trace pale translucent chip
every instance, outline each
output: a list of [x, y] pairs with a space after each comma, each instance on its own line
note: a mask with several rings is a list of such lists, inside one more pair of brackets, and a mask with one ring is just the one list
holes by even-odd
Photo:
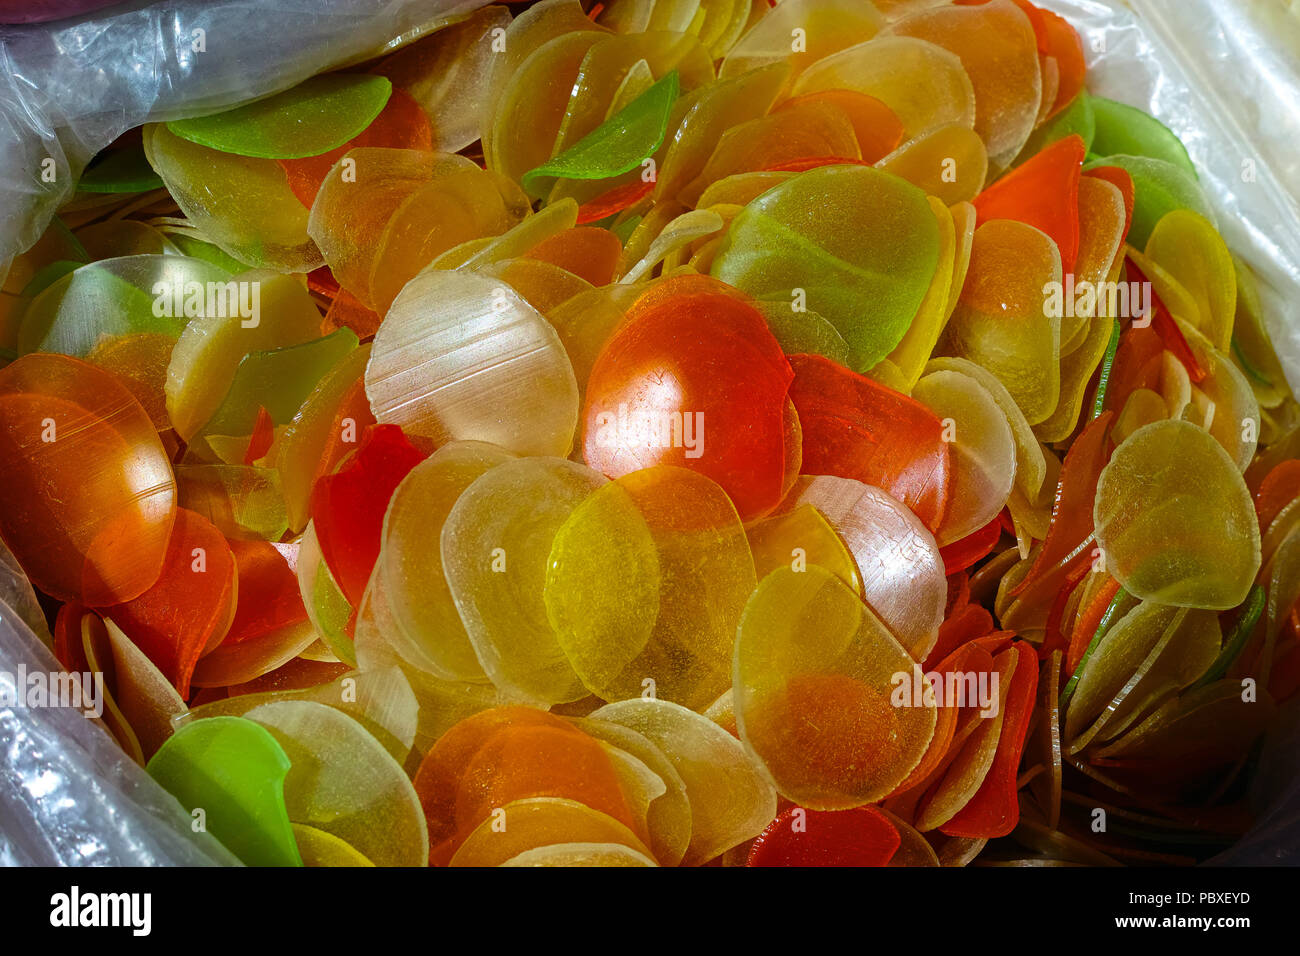
[[406, 762], [406, 769], [413, 774], [418, 766], [418, 757], [426, 753], [444, 733], [461, 720], [488, 709], [508, 702], [493, 685], [487, 682], [447, 681], [412, 665], [398, 654], [386, 638], [397, 627], [385, 600], [376, 600], [375, 588], [369, 587], [357, 612], [355, 647], [358, 666], [365, 672], [394, 666], [402, 671], [419, 704], [412, 757]]
[[728, 689], [703, 712], [705, 717], [717, 724], [733, 736], [739, 737], [734, 710], [734, 689]]
[[958, 56], [974, 90], [974, 129], [985, 142], [991, 160], [997, 168], [1004, 168], [1017, 155], [1033, 130], [1042, 97], [1042, 78], [1035, 32], [1027, 15], [1011, 0], [996, 0], [976, 6], [948, 6], [920, 11], [890, 26], [890, 33], [929, 41]]
[[347, 623], [353, 609], [339, 587], [324, 558], [313, 522], [309, 521], [299, 541], [294, 570], [298, 579], [299, 591], [309, 620], [318, 636], [318, 641], [336, 660], [355, 665], [355, 654], [352, 640], [347, 632]]
[[619, 783], [630, 816], [634, 824], [634, 830], [647, 846], [652, 845], [649, 824], [649, 813], [652, 803], [667, 793], [667, 784], [643, 760], [627, 751], [605, 740], [599, 740], [598, 743], [609, 759]]
[[1045, 420], [1057, 407], [1060, 391], [1060, 316], [1044, 313], [1044, 289], [1062, 280], [1061, 258], [1055, 243], [1045, 234], [1031, 226], [1012, 220], [991, 220], [975, 229], [969, 267], [959, 300], [946, 329], [940, 348], [941, 353], [966, 358], [989, 371], [1000, 380], [1015, 400], [1030, 426]]
[[620, 283], [633, 283], [649, 276], [653, 269], [672, 253], [699, 239], [717, 234], [723, 230], [726, 224], [716, 212], [705, 209], [698, 209], [685, 213], [669, 222], [651, 244], [641, 259], [632, 265], [620, 279]]
[[438, 174], [445, 175], [453, 171], [478, 168], [470, 161], [457, 155], [429, 153], [421, 150], [375, 147], [352, 148], [337, 161], [326, 176], [312, 204], [308, 230], [338, 282], [367, 307], [375, 307], [370, 285], [373, 265], [379, 252], [384, 231], [397, 209]]
[[426, 270], [406, 285], [375, 337], [365, 380], [374, 415], [380, 422], [398, 424], [409, 434], [423, 436], [440, 445], [456, 439], [491, 442], [517, 454], [566, 456], [571, 449], [578, 416], [578, 393], [572, 367], [554, 329], [508, 285], [471, 273]]
[[81, 358], [121, 337], [143, 333], [163, 334], [174, 341], [188, 321], [225, 308], [237, 311], [240, 303], [237, 291], [229, 298], [231, 274], [205, 260], [178, 255], [136, 254], [92, 262], [56, 276], [25, 302], [16, 341], [17, 354], [36, 352], [58, 353]]
[[1186, 421], [1161, 421], [1138, 429], [1114, 452], [1098, 483], [1094, 511], [1097, 544], [1104, 550], [1107, 568], [1128, 592], [1142, 599], [1179, 606], [1228, 609], [1243, 602], [1261, 564], [1260, 533], [1250, 493], [1233, 459], [1209, 433]]
[[290, 189], [284, 170], [276, 160], [251, 158], [217, 151], [180, 138], [160, 123], [144, 127], [143, 137], [146, 156], [189, 221], [208, 240], [242, 263], [281, 272], [309, 272], [321, 266], [325, 260], [307, 232], [308, 211]]
[[602, 34], [590, 29], [563, 33], [547, 41], [527, 56], [504, 82], [490, 130], [483, 143], [485, 162], [488, 168], [516, 181], [556, 155], [556, 142], [579, 70], [588, 51], [602, 39]]
[[[721, 58], [731, 49], [754, 19], [754, 4], [749, 0], [700, 0], [699, 8], [702, 18], [698, 25], [699, 39], [714, 59]], [[694, 19], [690, 27], [695, 27]]]
[[1130, 393], [1111, 431], [1112, 440], [1118, 444], [1122, 443], [1131, 435], [1140, 428], [1169, 417], [1168, 407], [1164, 399], [1159, 393], [1147, 388], [1137, 388]]
[[[1221, 647], [1221, 632], [1215, 612], [1198, 609], [1165, 609], [1139, 616], [1138, 612], [1149, 606], [1145, 603], [1134, 609], [1104, 636], [1080, 671], [1080, 681], [1070, 702], [1066, 730], [1071, 753], [1077, 753], [1093, 741], [1113, 740], [1194, 682], [1211, 666]], [[1135, 666], [1131, 663], [1144, 647], [1147, 652]], [[1120, 626], [1137, 615], [1138, 620], [1120, 632]], [[1172, 616], [1158, 612], [1173, 610]]]
[[[1078, 682], [1068, 704], [1064, 726], [1066, 742], [1071, 742], [1106, 710], [1118, 694], [1127, 692], [1125, 685], [1135, 674], [1148, 656], [1180, 628], [1187, 610], [1143, 600], [1109, 628], [1076, 672]], [[1069, 752], [1077, 752], [1082, 746], [1073, 746]]]
[[664, 792], [653, 799], [648, 806], [647, 825], [651, 847], [660, 865], [675, 866], [682, 860], [690, 841], [692, 826], [691, 804], [682, 777], [660, 748], [642, 734], [616, 723], [590, 718], [578, 718], [573, 722], [590, 736], [614, 746], [638, 759], [652, 772], [658, 776], [664, 785]]
[[[1043, 487], [1048, 467], [1043, 448], [1012, 397], [998, 379], [981, 366], [962, 358], [941, 357], [930, 360], [925, 367], [926, 373], [945, 370], [959, 372], [977, 381], [993, 399], [1007, 419], [1016, 448], [1015, 487], [1021, 490], [1028, 499], [1033, 499]], [[1041, 541], [1044, 535], [1037, 535]]]
[[372, 867], [375, 865], [345, 841], [326, 831], [301, 824], [292, 823], [292, 831], [305, 867]]
[[862, 584], [855, 560], [844, 541], [813, 505], [805, 503], [750, 524], [746, 529], [754, 558], [758, 580], [777, 568], [787, 566], [800, 571], [810, 563], [826, 568], [861, 596]]
[[976, 118], [976, 99], [971, 80], [958, 57], [935, 44], [911, 37], [885, 35], [860, 43], [821, 59], [806, 70], [795, 82], [792, 92], [796, 95], [832, 89], [850, 89], [879, 99], [892, 109], [902, 123], [909, 138], [947, 124], [959, 124], [968, 128], [974, 126]]
[[551, 625], [543, 599], [553, 541], [568, 517], [607, 479], [583, 465], [554, 457], [512, 460], [492, 468], [468, 486], [447, 515], [441, 534], [442, 563], [450, 591], [475, 652], [488, 677], [500, 688], [546, 705], [575, 700], [586, 693]]
[[940, 250], [936, 271], [915, 316], [897, 346], [867, 374], [883, 384], [909, 395], [935, 348], [947, 318], [956, 252], [956, 236], [953, 216], [946, 206], [933, 196], [927, 196], [928, 201], [939, 228]]
[[983, 527], [996, 518], [1006, 504], [1013, 485], [1016, 468], [1016, 446], [1007, 418], [990, 393], [974, 378], [955, 371], [930, 372], [916, 383], [912, 396], [936, 414], [948, 429], [951, 422], [953, 469], [949, 487], [948, 509], [935, 536], [940, 547], [953, 543]]
[[479, 274], [499, 280], [514, 289], [530, 305], [546, 317], [562, 304], [579, 295], [594, 290], [591, 283], [561, 267], [549, 262], [526, 258], [515, 258], [491, 263], [478, 270]]
[[681, 104], [686, 110], [660, 165], [654, 193], [656, 207], [676, 198], [686, 185], [698, 176], [725, 130], [741, 122], [766, 115], [790, 75], [790, 64], [781, 61], [731, 77], [721, 78], [684, 97]]
[[584, 292], [567, 301], [546, 316], [556, 330], [571, 362], [579, 389], [585, 390], [592, 369], [605, 344], [626, 318], [626, 309], [645, 291], [646, 285], [629, 285], [615, 283]]
[[136, 333], [103, 339], [86, 357], [86, 361], [110, 372], [124, 385], [144, 408], [158, 433], [166, 433], [171, 429], [164, 392], [168, 367], [175, 340], [167, 333]]
[[[470, 163], [466, 166], [435, 161], [432, 179], [411, 192], [394, 210], [378, 234], [362, 238], [372, 243], [367, 305], [382, 316], [407, 282], [443, 253], [464, 242], [500, 235], [515, 225], [525, 210], [517, 214], [509, 208], [499, 188], [499, 178]], [[367, 192], [353, 194], [364, 202]]]
[[233, 381], [241, 360], [250, 353], [297, 345], [317, 339], [321, 333], [321, 315], [307, 290], [292, 277], [254, 271], [235, 277], [235, 281], [257, 284], [258, 315], [248, 319], [236, 307], [190, 318], [172, 351], [165, 389], [169, 417], [180, 438], [187, 440], [197, 433], [218, 410]]
[[861, 159], [861, 150], [853, 125], [845, 111], [833, 104], [813, 101], [793, 104], [768, 115], [740, 123], [730, 128], [721, 136], [702, 172], [679, 197], [685, 204], [695, 204], [708, 186], [732, 175], [765, 170], [771, 166], [818, 156], [834, 157], [852, 160]]
[[276, 690], [245, 693], [212, 701], [195, 707], [192, 712], [195, 718], [215, 716], [245, 716], [255, 707], [278, 701], [312, 701], [335, 708], [354, 719], [400, 763], [405, 763], [415, 745], [419, 704], [409, 682], [398, 666], [388, 666], [353, 671], [326, 683], [295, 690]]
[[87, 613], [82, 622], [89, 620], [92, 633], [102, 627], [106, 635], [111, 664], [103, 668], [113, 676], [112, 696], [124, 720], [129, 724], [139, 743], [143, 757], [147, 760], [175, 730], [177, 719], [188, 713], [188, 707], [167, 678], [112, 620], [104, 619], [101, 626], [93, 616]]
[[450, 442], [411, 470], [394, 491], [385, 517], [380, 555], [376, 565], [396, 625], [386, 638], [409, 662], [445, 680], [484, 680], [486, 676], [463, 625], [444, 572], [440, 535], [448, 515], [465, 489], [490, 470], [514, 457], [496, 446], [477, 442]]
[[1123, 197], [1118, 188], [1108, 181], [1092, 176], [1081, 176], [1079, 182], [1079, 213], [1080, 219], [1079, 244], [1075, 267], [1076, 301], [1072, 317], [1063, 317], [1062, 333], [1063, 353], [1065, 344], [1074, 340], [1079, 331], [1091, 318], [1111, 315], [1107, 297], [1098, 286], [1110, 277], [1122, 249], [1127, 215]]
[[1068, 354], [1063, 355], [1060, 364], [1060, 387], [1057, 407], [1048, 418], [1034, 426], [1034, 433], [1041, 441], [1049, 443], [1065, 441], [1073, 434], [1079, 421], [1085, 395], [1106, 352], [1113, 333], [1113, 322], [1107, 318], [1091, 319], [1084, 328], [1082, 341]]
[[616, 844], [641, 854], [648, 854], [647, 849], [630, 829], [611, 817], [574, 800], [552, 797], [534, 797], [513, 801], [498, 809], [471, 832], [451, 858], [449, 865], [455, 867], [503, 865], [521, 853], [558, 843], [596, 843], [606, 845]]
[[576, 509], [556, 535], [547, 572], [545, 596], [548, 618], [570, 664], [590, 691], [607, 700], [635, 697], [649, 689], [657, 696], [692, 707], [704, 707], [727, 687], [736, 624], [756, 578], [748, 542], [734, 506], [719, 486], [706, 477], [688, 469], [662, 465], [630, 473], [600, 489]]
[[748, 604], [738, 633], [735, 660], [735, 708], [741, 738], [766, 770], [782, 795], [800, 805], [819, 810], [847, 809], [883, 799], [901, 783], [922, 758], [933, 735], [937, 717], [933, 699], [895, 701], [896, 687], [920, 685], [920, 667], [856, 595], [826, 570], [813, 566], [802, 572], [782, 567], [764, 578]]
[[487, 87], [493, 67], [501, 52], [497, 46], [498, 30], [504, 31], [511, 22], [510, 12], [505, 6], [492, 5], [481, 9], [403, 48], [380, 62], [373, 72], [387, 76], [414, 99], [430, 117], [435, 145], [441, 150], [456, 152], [471, 144], [479, 137], [478, 120], [487, 98]]
[[954, 222], [956, 239], [956, 252], [945, 318], [949, 318], [955, 309], [963, 288], [969, 268], [975, 230], [977, 223], [977, 211], [971, 202], [961, 202], [950, 207]]
[[[1195, 387], [1188, 383], [1189, 402], [1196, 404], [1195, 412], [1185, 416], [1210, 432], [1228, 452], [1243, 473], [1252, 461], [1260, 440], [1260, 405], [1250, 381], [1225, 352], [1214, 347], [1206, 336], [1186, 322], [1175, 317], [1176, 322], [1197, 362], [1207, 374]], [[1184, 364], [1179, 360], [1178, 365], [1185, 372]]]
[[944, 564], [933, 536], [907, 507], [879, 489], [853, 479], [830, 476], [803, 476], [798, 480], [779, 509], [782, 513], [804, 504], [813, 504], [842, 538], [857, 562], [865, 603], [916, 660], [924, 660], [936, 641], [946, 602], [947, 586]]
[[878, 807], [880, 811], [896, 829], [900, 837], [900, 845], [888, 863], [889, 867], [937, 867], [942, 865], [934, 849], [921, 833], [910, 824], [883, 807]]
[[697, 205], [701, 208], [707, 208], [719, 204], [735, 204], [744, 206], [767, 190], [793, 177], [796, 173], [785, 171], [761, 171], [735, 174], [713, 183], [702, 194]]
[[419, 799], [404, 770], [360, 724], [337, 709], [310, 701], [282, 701], [262, 704], [244, 715], [268, 728], [293, 763], [285, 782], [285, 801], [291, 821], [327, 831], [350, 845], [378, 866], [424, 866], [428, 859], [428, 832]]
[[[556, 153], [562, 152], [592, 132], [610, 116], [618, 112], [621, 98], [634, 98], [657, 79], [676, 69], [683, 92], [688, 91], [714, 79], [713, 62], [696, 37], [687, 33], [656, 30], [652, 32], [619, 33], [599, 39], [586, 53], [574, 83], [555, 144]], [[608, 5], [605, 12], [613, 12]]]
[[692, 812], [691, 842], [682, 861], [684, 865], [699, 865], [759, 834], [776, 815], [776, 793], [738, 741], [704, 716], [663, 700], [639, 698], [609, 704], [592, 713], [591, 718], [616, 723], [637, 731], [657, 745], [677, 770], [685, 786]]
[[946, 204], [970, 201], [983, 189], [988, 170], [988, 158], [984, 142], [968, 125], [958, 122], [934, 127], [910, 139], [878, 162], [879, 167], [906, 179]]
[[[1190, 209], [1180, 208], [1167, 213], [1154, 225], [1144, 251], [1147, 257], [1161, 266], [1182, 285], [1196, 302], [1199, 328], [1216, 348], [1225, 351], [1230, 349], [1236, 311], [1237, 281], [1232, 256], [1215, 226], [1198, 213]], [[1194, 321], [1191, 315], [1183, 315], [1189, 321]]]
[[876, 35], [884, 24], [883, 18], [873, 5], [852, 0], [786, 0], [765, 13], [727, 53], [719, 72], [722, 77], [738, 76], [775, 62], [789, 62], [792, 80], [822, 59], [852, 45], [861, 43]]
[[1192, 386], [1186, 365], [1167, 349], [1161, 353], [1160, 392], [1166, 403], [1169, 418], [1180, 419], [1192, 400]]
[[[104, 669], [111, 666], [112, 653], [105, 621], [94, 612], [82, 614], [78, 627], [71, 636], [74, 640], [79, 638], [80, 648], [91, 673], [103, 673]], [[112, 737], [129, 757], [138, 764], [144, 765], [146, 761], [144, 750], [136, 731], [119, 706], [113, 693], [105, 689], [101, 703], [99, 716], [93, 717]]]
[[588, 18], [578, 0], [544, 0], [520, 12], [510, 23], [503, 36], [492, 38], [499, 41], [499, 47], [492, 50], [488, 82], [483, 97], [483, 108], [480, 114], [484, 156], [488, 154], [494, 119], [498, 113], [501, 99], [512, 76], [529, 56], [549, 40], [573, 31], [595, 31], [608, 34], [608, 29], [598, 25]]
[[578, 205], [571, 199], [562, 199], [548, 205], [534, 215], [528, 215], [517, 224], [499, 236], [467, 242], [454, 247], [435, 260], [430, 267], [436, 269], [457, 269], [476, 270], [490, 264], [524, 256], [542, 242], [574, 227], [577, 219]]

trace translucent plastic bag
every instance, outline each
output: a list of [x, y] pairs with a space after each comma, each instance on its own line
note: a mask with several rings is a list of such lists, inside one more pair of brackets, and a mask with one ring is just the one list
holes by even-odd
[[[206, 112], [283, 89], [328, 66], [363, 59], [447, 16], [481, 7], [484, 0], [345, 0], [254, 3], [180, 1], [155, 10], [139, 2], [73, 23], [0, 29], [0, 54], [7, 68], [0, 85], [0, 263], [34, 243], [90, 158], [126, 129], [144, 122]], [[1083, 35], [1092, 91], [1145, 109], [1168, 124], [1188, 148], [1228, 243], [1258, 273], [1270, 332], [1294, 388], [1300, 389], [1300, 162], [1292, 147], [1300, 132], [1300, 22], [1278, 5], [1259, 0], [1145, 0], [1135, 9], [1120, 0], [1035, 0], [1069, 19]], [[0, 710], [0, 739], [7, 747], [0, 768], [0, 863], [188, 864], [233, 862], [231, 856], [206, 834], [192, 834], [188, 815], [92, 723], [73, 710]], [[1239, 844], [1212, 861], [1223, 864], [1294, 864], [1300, 842], [1300, 788], [1295, 755], [1300, 752], [1300, 708], [1293, 702], [1266, 741], [1251, 790], [1259, 823]], [[54, 658], [26, 622], [41, 625], [29, 587], [0, 560], [0, 680], [22, 664], [30, 670], [57, 668]], [[37, 172], [47, 156], [57, 162], [57, 183], [42, 187]], [[194, 30], [203, 30], [208, 52], [194, 53]]]
[[[0, 279], [9, 260], [35, 243], [61, 203], [69, 198], [84, 167], [95, 154], [127, 130], [145, 123], [219, 111], [236, 103], [281, 91], [320, 71], [368, 58], [486, 4], [485, 0], [182, 0], [168, 4], [126, 3], [83, 18], [23, 26], [0, 27], [0, 242]], [[44, 161], [53, 159], [53, 183], [42, 179]]]
[[[8, 865], [238, 865], [238, 860], [206, 832], [193, 832], [190, 815], [130, 759], [107, 733], [72, 707], [0, 706], [0, 741], [4, 741], [4, 759], [0, 761], [0, 863]], [[60, 664], [7, 604], [0, 604], [0, 681], [7, 699], [22, 698], [22, 675], [58, 673]]]
[[1137, 106], [1165, 122], [1186, 146], [1228, 246], [1242, 257], [1257, 275], [1268, 328], [1293, 390], [1300, 391], [1300, 157], [1295, 148], [1300, 139], [1300, 17], [1285, 4], [1262, 0], [1146, 0], [1133, 4], [1117, 0], [1041, 0], [1041, 5], [1066, 17], [1080, 31], [1088, 61], [1088, 85], [1091, 92]]

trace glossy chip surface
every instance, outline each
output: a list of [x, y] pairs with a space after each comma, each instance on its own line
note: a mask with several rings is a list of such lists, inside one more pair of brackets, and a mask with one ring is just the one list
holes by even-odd
[[[895, 348], [919, 307], [939, 261], [940, 233], [924, 193], [904, 180], [868, 166], [829, 166], [803, 173], [759, 196], [736, 218], [714, 260], [711, 274], [762, 299], [789, 300], [803, 290], [807, 307], [831, 320], [855, 352], [859, 367], [868, 368]], [[869, 323], [857, 304], [865, 299], [873, 303]], [[860, 229], [861, 222], [874, 222], [872, 230]], [[821, 210], [815, 218], [806, 215], [809, 208]]]
[[781, 567], [764, 579], [748, 602], [737, 638], [734, 669], [736, 714], [741, 738], [761, 762], [783, 796], [811, 809], [830, 810], [861, 806], [883, 798], [902, 781], [922, 757], [934, 731], [936, 716], [934, 705], [899, 707], [890, 701], [895, 684], [920, 680], [919, 665], [856, 596], [826, 570], [811, 565], [804, 573]]
[[118, 604], [138, 597], [156, 581], [163, 567], [178, 503], [172, 468], [148, 415], [126, 388], [104, 370], [63, 355], [39, 353], [21, 357], [0, 372], [0, 533], [36, 586], [57, 598], [94, 606]]
[[657, 697], [691, 707], [704, 707], [727, 687], [734, 631], [744, 603], [756, 583], [753, 558], [737, 513], [718, 485], [693, 472], [667, 465], [631, 473], [602, 487], [579, 505], [555, 535], [546, 572], [545, 600], [549, 621], [569, 662], [589, 690], [606, 699], [634, 698], [652, 686]]
[[1232, 459], [1209, 433], [1186, 421], [1163, 421], [1138, 429], [1116, 450], [1098, 482], [1094, 516], [1098, 543], [1105, 551], [1107, 567], [1129, 592], [1144, 598], [1178, 606], [1226, 609], [1242, 603], [1260, 565], [1259, 536], [1249, 493]]

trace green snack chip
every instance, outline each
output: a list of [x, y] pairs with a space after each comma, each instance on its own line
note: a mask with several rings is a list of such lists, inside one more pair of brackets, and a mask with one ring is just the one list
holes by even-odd
[[1176, 135], [1163, 124], [1140, 109], [1102, 97], [1091, 97], [1095, 131], [1091, 149], [1099, 155], [1124, 155], [1143, 156], [1164, 161], [1177, 166], [1196, 178], [1196, 171], [1186, 149]]
[[670, 111], [679, 94], [679, 75], [673, 70], [578, 142], [550, 160], [524, 174], [522, 181], [526, 191], [537, 196], [545, 195], [554, 179], [599, 180], [621, 175], [632, 170], [661, 145], [666, 134]]
[[302, 866], [302, 862], [291, 827], [284, 796], [284, 783], [292, 763], [273, 735], [256, 722], [239, 717], [220, 716], [190, 721], [169, 738], [148, 762], [147, 772], [193, 814], [202, 811], [206, 829], [249, 866]]
[[342, 146], [367, 128], [386, 105], [392, 91], [391, 82], [384, 77], [360, 74], [327, 74], [310, 78], [297, 86], [271, 97], [208, 116], [174, 121], [165, 124], [170, 132], [191, 142], [223, 152], [254, 158], [283, 159], [316, 156]]

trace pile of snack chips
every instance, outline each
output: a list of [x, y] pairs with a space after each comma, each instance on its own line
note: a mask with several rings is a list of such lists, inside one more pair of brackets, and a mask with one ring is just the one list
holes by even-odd
[[71, 202], [9, 272], [0, 306], [0, 534], [43, 599], [60, 664], [105, 686], [102, 728], [245, 863], [271, 865], [890, 865], [1192, 863], [1235, 841], [1251, 823], [1244, 799], [1254, 748], [1300, 679], [1300, 412], [1269, 342], [1252, 273], [1224, 244], [1184, 147], [1162, 124], [1134, 108], [1087, 93], [1082, 40], [1065, 20], [1024, 0], [953, 4], [936, 0], [544, 0], [444, 19], [388, 54], [225, 112], [137, 129], [95, 159]]

